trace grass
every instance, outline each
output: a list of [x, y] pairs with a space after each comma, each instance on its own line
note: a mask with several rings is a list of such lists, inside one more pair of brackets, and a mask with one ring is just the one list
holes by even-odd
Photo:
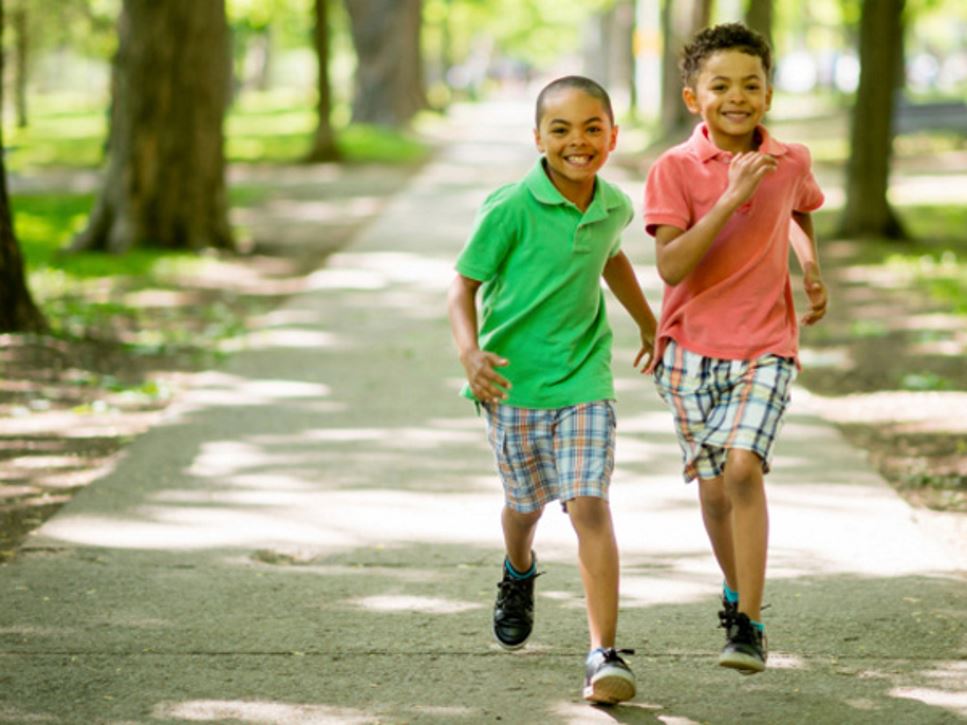
[[[914, 205], [898, 207], [898, 213], [913, 239], [902, 241], [879, 239], [865, 240], [856, 246], [856, 254], [849, 259], [850, 264], [869, 266], [885, 266], [899, 278], [925, 291], [939, 303], [948, 307], [950, 312], [960, 315], [967, 315], [967, 205]], [[817, 235], [820, 240], [834, 238], [839, 212], [818, 212], [815, 219]]]
[[[41, 97], [31, 104], [32, 112], [30, 125], [25, 129], [5, 128], [7, 171], [13, 175], [40, 168], [97, 168], [102, 164], [108, 124], [106, 106], [93, 105], [68, 97]], [[315, 113], [312, 108], [289, 97], [269, 94], [250, 94], [236, 102], [227, 113], [225, 123], [225, 141], [226, 157], [229, 163], [258, 163], [279, 164], [300, 162], [309, 150], [316, 123]], [[370, 162], [405, 164], [422, 160], [428, 148], [412, 135], [403, 131], [358, 124], [337, 126], [337, 143], [347, 162]]]

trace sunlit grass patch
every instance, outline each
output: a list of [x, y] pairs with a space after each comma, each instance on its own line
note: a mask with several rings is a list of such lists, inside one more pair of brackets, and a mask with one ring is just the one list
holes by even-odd
[[[108, 131], [107, 101], [81, 103], [73, 97], [63, 99], [40, 97], [31, 106], [30, 124], [25, 128], [8, 127], [5, 131], [7, 168], [10, 173], [24, 173], [37, 168], [98, 168], [104, 163], [106, 138]], [[279, 93], [247, 93], [235, 101], [226, 114], [224, 127], [226, 160], [230, 163], [298, 163], [308, 154], [316, 126], [316, 110], [305, 98]], [[410, 163], [422, 159], [427, 151], [426, 146], [414, 136], [403, 131], [378, 127], [336, 124], [337, 144], [348, 162]]]

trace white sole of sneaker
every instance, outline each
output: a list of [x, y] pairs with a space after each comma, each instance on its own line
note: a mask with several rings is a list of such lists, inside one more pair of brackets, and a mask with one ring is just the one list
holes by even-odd
[[615, 704], [632, 699], [636, 693], [636, 686], [633, 677], [623, 670], [617, 670], [612, 672], [601, 672], [589, 685], [584, 688], [583, 695], [584, 699], [595, 704]]
[[742, 674], [750, 675], [762, 672], [767, 668], [764, 662], [754, 657], [740, 653], [733, 652], [726, 655], [724, 653], [719, 659], [718, 664], [723, 667], [737, 670]]
[[507, 651], [515, 651], [523, 648], [529, 639], [530, 635], [518, 644], [508, 644], [502, 641], [497, 635], [495, 630], [492, 630], [495, 642], [503, 649]]

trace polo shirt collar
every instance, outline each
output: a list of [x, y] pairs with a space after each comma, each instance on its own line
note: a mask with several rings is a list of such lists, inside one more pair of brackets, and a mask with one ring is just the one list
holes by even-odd
[[[702, 163], [717, 157], [730, 155], [729, 153], [717, 147], [709, 137], [706, 124], [704, 122], [697, 125], [687, 143], [694, 151]], [[773, 138], [762, 124], [755, 127], [761, 138], [759, 151], [774, 156], [785, 154], [788, 150], [786, 146]]]
[[[538, 202], [548, 205], [566, 205], [574, 207], [574, 204], [564, 197], [550, 179], [544, 169], [544, 158], [541, 156], [524, 179], [524, 185]], [[595, 185], [595, 191], [593, 199], [585, 212], [587, 221], [606, 217], [608, 211], [622, 205], [622, 200], [616, 191], [597, 177]]]

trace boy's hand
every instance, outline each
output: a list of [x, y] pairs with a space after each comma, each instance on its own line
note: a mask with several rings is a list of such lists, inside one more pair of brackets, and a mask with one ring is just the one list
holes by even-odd
[[644, 375], [654, 356], [655, 346], [655, 336], [656, 332], [654, 329], [650, 330], [640, 329], [641, 341], [641, 347], [636, 356], [633, 364], [636, 369], [640, 369], [641, 373]]
[[806, 294], [810, 304], [810, 311], [802, 317], [801, 324], [808, 326], [813, 325], [825, 316], [828, 302], [828, 293], [819, 270], [813, 263], [806, 267], [804, 274], [804, 285]]
[[728, 174], [729, 184], [727, 192], [732, 194], [736, 204], [740, 205], [746, 202], [755, 192], [765, 175], [775, 170], [777, 166], [777, 161], [773, 156], [755, 151], [736, 154], [731, 161]]
[[495, 371], [493, 367], [504, 367], [508, 365], [509, 361], [497, 355], [477, 349], [461, 357], [472, 392], [479, 401], [486, 403], [498, 403], [507, 398], [506, 389], [510, 389], [511, 385], [509, 381]]

